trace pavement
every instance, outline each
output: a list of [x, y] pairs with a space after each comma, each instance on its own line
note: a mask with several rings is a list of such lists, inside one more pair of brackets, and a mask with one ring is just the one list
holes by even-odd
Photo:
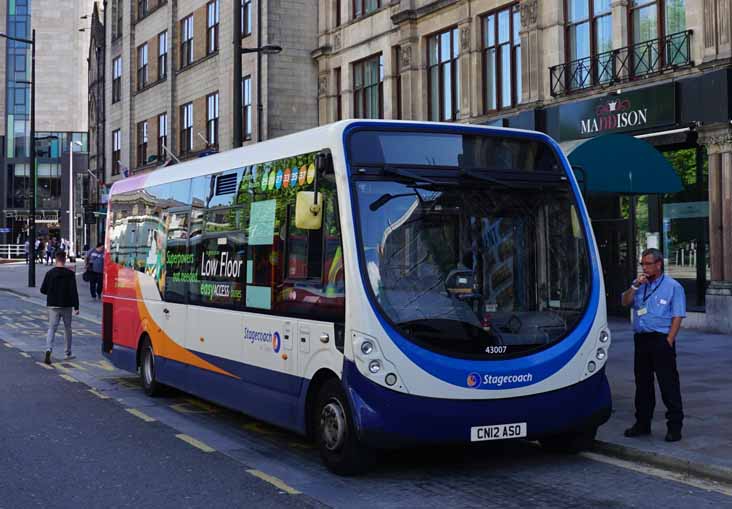
[[[682, 442], [665, 443], [665, 409], [657, 388], [657, 402], [651, 437], [625, 438], [622, 432], [634, 422], [633, 334], [631, 324], [621, 319], [611, 319], [612, 344], [607, 364], [607, 372], [613, 395], [613, 413], [609, 421], [599, 429], [595, 446], [597, 451], [626, 460], [643, 463], [675, 471], [684, 475], [699, 476], [725, 483], [732, 483], [732, 372], [732, 336], [682, 329], [677, 339], [677, 361], [680, 375], [685, 417]], [[37, 265], [37, 288], [28, 288], [25, 265], [22, 261], [20, 265], [0, 265], [0, 290], [9, 291], [37, 303], [46, 303], [38, 289], [48, 267]], [[96, 324], [101, 324], [101, 303], [91, 299], [87, 284], [82, 281], [83, 263], [77, 262], [81, 315]]]

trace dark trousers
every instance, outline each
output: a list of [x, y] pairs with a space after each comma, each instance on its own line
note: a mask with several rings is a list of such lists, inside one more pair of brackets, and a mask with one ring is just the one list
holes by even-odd
[[104, 274], [90, 271], [89, 274], [89, 278], [90, 291], [92, 298], [101, 297], [102, 295], [102, 275]]
[[666, 415], [668, 431], [680, 431], [682, 427], [683, 413], [678, 370], [677, 371], [675, 346], [670, 346], [667, 341], [667, 334], [661, 333], [636, 333], [634, 337], [635, 341], [634, 367], [636, 387], [635, 399], [636, 421], [641, 427], [650, 427], [655, 407], [654, 372], [657, 377], [663, 402], [667, 409]]

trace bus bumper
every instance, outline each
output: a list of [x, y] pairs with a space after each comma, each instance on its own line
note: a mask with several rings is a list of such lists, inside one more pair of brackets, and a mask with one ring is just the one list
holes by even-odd
[[584, 430], [604, 424], [610, 417], [612, 406], [610, 389], [604, 368], [595, 375], [574, 385], [550, 392], [514, 398], [485, 400], [454, 400], [430, 398], [406, 394], [390, 390], [373, 383], [360, 374], [353, 363], [346, 361], [344, 367], [344, 385], [350, 401], [360, 440], [372, 447], [385, 448], [424, 443], [470, 443], [471, 427], [526, 422], [527, 426], [527, 439], [532, 440], [561, 433]]

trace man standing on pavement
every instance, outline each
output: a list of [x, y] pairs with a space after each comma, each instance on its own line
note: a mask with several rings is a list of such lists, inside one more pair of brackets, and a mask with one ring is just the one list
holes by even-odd
[[71, 347], [72, 343], [72, 332], [71, 328], [72, 308], [77, 316], [79, 312], [79, 302], [75, 272], [65, 267], [66, 255], [63, 251], [58, 251], [55, 257], [55, 266], [46, 273], [40, 290], [42, 294], [47, 295], [47, 306], [49, 310], [49, 326], [46, 341], [46, 349], [44, 362], [51, 365], [51, 356], [55, 334], [61, 319], [64, 323], [64, 333], [66, 345], [65, 356], [66, 361], [73, 358]]
[[89, 275], [90, 292], [93, 299], [99, 298], [101, 301], [102, 295], [102, 287], [104, 260], [104, 249], [102, 243], [98, 243], [95, 249], [89, 251], [86, 256], [86, 261], [87, 271]]
[[625, 430], [625, 436], [634, 437], [650, 434], [655, 402], [654, 373], [657, 377], [663, 401], [666, 407], [667, 428], [666, 441], [675, 442], [681, 439], [683, 416], [679, 377], [676, 362], [676, 340], [686, 308], [684, 289], [679, 283], [664, 273], [663, 254], [657, 249], [648, 249], [643, 252], [641, 264], [643, 272], [622, 295], [622, 304], [627, 307], [632, 305], [633, 313], [635, 351], [634, 358], [634, 367], [636, 387], [635, 399], [636, 421], [633, 426]]

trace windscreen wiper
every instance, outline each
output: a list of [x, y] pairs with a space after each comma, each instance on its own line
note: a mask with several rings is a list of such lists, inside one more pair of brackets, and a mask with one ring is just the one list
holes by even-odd
[[402, 168], [391, 165], [385, 164], [381, 168], [384, 173], [386, 173], [397, 176], [411, 179], [415, 181], [420, 181], [432, 184], [438, 184], [442, 183], [431, 178], [427, 177], [415, 172]]

